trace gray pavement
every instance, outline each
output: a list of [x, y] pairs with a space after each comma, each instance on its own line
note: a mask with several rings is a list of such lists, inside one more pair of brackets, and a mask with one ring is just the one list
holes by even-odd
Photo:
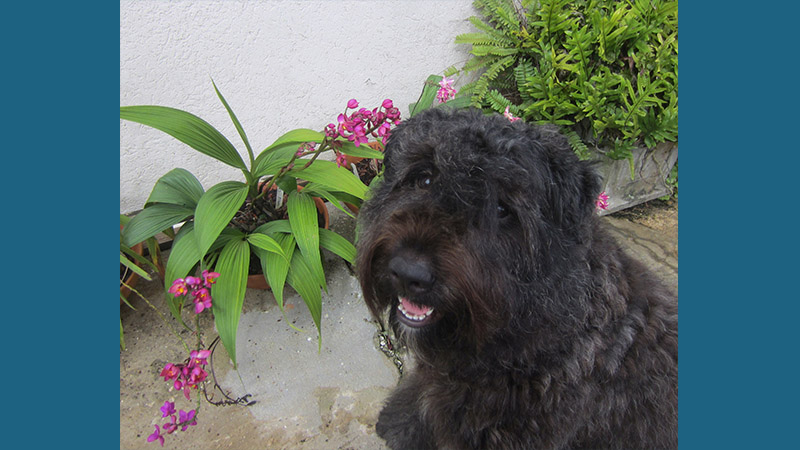
[[[374, 426], [383, 401], [399, 378], [397, 366], [380, 349], [380, 336], [362, 300], [358, 283], [348, 267], [337, 257], [325, 254], [329, 293], [323, 294], [322, 347], [318, 347], [316, 329], [301, 298], [287, 288], [285, 316], [277, 307], [270, 291], [247, 290], [237, 340], [239, 368], [234, 371], [221, 345], [215, 353], [214, 369], [220, 385], [233, 396], [248, 394], [257, 402], [250, 407], [200, 405], [196, 426], [166, 437], [165, 448], [186, 449], [385, 449], [382, 441], [375, 435]], [[120, 307], [127, 349], [120, 352], [120, 449], [157, 448], [159, 444], [145, 442], [155, 425], [164, 423], [159, 409], [166, 399], [174, 401], [177, 409], [189, 410], [197, 407], [196, 396], [189, 402], [160, 377], [159, 373], [165, 364], [182, 360], [186, 355], [179, 342], [146, 304], [140, 300], [134, 302], [137, 310]], [[677, 292], [677, 220], [665, 230], [657, 230], [611, 215], [603, 218], [615, 236], [628, 251], [653, 269]], [[331, 207], [332, 229], [352, 239], [354, 220]], [[138, 289], [168, 315], [163, 303], [158, 281], [139, 284]], [[194, 338], [185, 329], [181, 334], [186, 341]], [[287, 321], [304, 331], [300, 332], [288, 326]]]

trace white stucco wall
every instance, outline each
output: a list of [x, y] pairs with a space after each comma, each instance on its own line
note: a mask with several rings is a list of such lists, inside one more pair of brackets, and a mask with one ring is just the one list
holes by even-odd
[[[178, 108], [197, 114], [221, 131], [247, 160], [244, 146], [211, 84], [212, 77], [241, 122], [256, 153], [286, 131], [302, 127], [322, 130], [327, 123], [334, 122], [350, 97], [359, 100], [362, 106], [373, 108], [390, 97], [405, 115], [408, 104], [415, 101], [428, 74], [440, 74], [451, 65], [461, 67], [468, 57], [468, 46], [453, 44], [456, 35], [474, 30], [466, 19], [476, 13], [470, 0], [441, 0], [175, 1], [120, 1], [120, 105], [154, 104]], [[241, 172], [197, 152], [164, 133], [120, 119], [120, 212], [127, 213], [141, 209], [156, 180], [174, 167], [183, 167], [198, 177], [205, 189], [225, 179], [244, 180]]]

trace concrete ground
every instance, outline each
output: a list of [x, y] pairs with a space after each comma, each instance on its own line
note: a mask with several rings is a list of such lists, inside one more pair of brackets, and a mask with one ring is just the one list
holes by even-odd
[[[319, 352], [315, 327], [301, 298], [287, 288], [285, 317], [281, 313], [269, 291], [247, 290], [237, 340], [239, 369], [234, 371], [221, 344], [214, 354], [214, 368], [219, 384], [234, 397], [249, 394], [256, 403], [250, 406], [213, 406], [204, 402], [200, 406], [195, 427], [166, 436], [165, 448], [201, 450], [206, 449], [344, 449], [377, 450], [386, 448], [375, 433], [374, 426], [383, 401], [399, 379], [398, 364], [403, 364], [404, 354], [391, 358], [381, 350], [383, 339], [364, 305], [356, 278], [339, 258], [326, 253], [325, 267], [329, 286], [327, 294], [323, 294], [322, 346]], [[154, 311], [138, 298], [133, 303], [137, 311], [121, 306], [120, 313], [125, 332], [126, 350], [120, 352], [120, 449], [159, 448], [158, 444], [145, 441], [156, 425], [164, 423], [159, 409], [167, 399], [174, 401], [177, 409], [191, 410], [197, 407], [197, 395], [193, 392], [191, 404], [158, 375], [166, 363], [181, 361], [187, 356], [180, 343]], [[678, 257], [677, 202], [666, 205], [659, 200], [603, 217], [612, 233], [626, 249], [653, 269], [677, 292], [678, 284]], [[355, 221], [331, 207], [331, 229], [351, 239]], [[169, 317], [162, 299], [160, 282], [142, 282], [136, 287]], [[185, 329], [181, 335], [189, 343], [194, 339]], [[305, 332], [299, 332], [289, 326], [288, 321]], [[211, 329], [209, 319], [204, 329]]]

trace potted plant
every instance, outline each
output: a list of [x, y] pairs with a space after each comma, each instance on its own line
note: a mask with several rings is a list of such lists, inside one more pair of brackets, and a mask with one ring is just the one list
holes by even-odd
[[[460, 95], [469, 96], [471, 105], [489, 111], [512, 113], [530, 123], [550, 123], [559, 125], [577, 154], [584, 159], [598, 159], [606, 184], [605, 190], [610, 196], [609, 212], [663, 195], [667, 190], [664, 181], [677, 159], [678, 95], [677, 55], [678, 39], [677, 18], [678, 2], [674, 0], [637, 0], [630, 2], [607, 0], [589, 0], [493, 1], [477, 0], [473, 3], [483, 16], [468, 19], [479, 31], [456, 36], [455, 43], [471, 45], [471, 57], [460, 70], [452, 67], [445, 74], [477, 72], [481, 75], [462, 87]], [[653, 182], [647, 179], [650, 174], [656, 176]]]
[[[157, 181], [142, 211], [133, 218], [123, 232], [123, 241], [127, 244], [143, 240], [164, 229], [183, 223], [175, 237], [166, 267], [165, 290], [170, 289], [170, 284], [200, 270], [212, 270], [219, 274], [219, 281], [212, 286], [210, 294], [215, 300], [212, 310], [221, 341], [236, 366], [235, 340], [247, 281], [251, 252], [255, 254], [279, 306], [283, 311], [283, 289], [287, 283], [299, 293], [308, 307], [317, 329], [321, 346], [321, 289], [327, 289], [319, 248], [324, 248], [352, 263], [356, 249], [345, 238], [320, 226], [312, 196], [320, 197], [347, 213], [341, 201], [363, 200], [367, 187], [349, 171], [334, 162], [317, 158], [324, 152], [337, 149], [340, 153], [382, 159], [382, 153], [361, 146], [371, 133], [380, 133], [383, 138], [400, 118], [397, 112], [380, 106], [370, 118], [358, 112], [347, 113], [359, 105], [352, 99], [336, 125], [331, 123], [322, 131], [300, 128], [289, 131], [258, 153], [254, 152], [240, 123], [220, 92], [214, 84], [217, 96], [229, 114], [245, 146], [249, 161], [245, 162], [230, 141], [204, 120], [186, 111], [160, 106], [124, 106], [120, 108], [120, 118], [155, 128], [169, 134], [195, 150], [242, 171], [244, 181], [223, 181], [205, 191], [195, 176], [181, 168], [171, 170]], [[181, 322], [182, 301], [171, 295], [166, 297], [172, 315]], [[278, 192], [272, 201], [270, 192]]]

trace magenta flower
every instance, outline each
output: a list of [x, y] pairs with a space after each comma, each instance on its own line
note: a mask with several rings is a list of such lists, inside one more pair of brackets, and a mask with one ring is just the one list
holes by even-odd
[[172, 285], [168, 290], [168, 292], [174, 294], [175, 298], [176, 297], [186, 294], [188, 292], [188, 288], [186, 283], [184, 279], [180, 278], [174, 281]]
[[439, 83], [440, 88], [437, 92], [437, 98], [440, 103], [444, 103], [450, 99], [455, 97], [457, 90], [454, 89], [452, 85], [454, 81], [453, 79], [448, 79], [445, 75]]
[[154, 425], [155, 429], [155, 432], [149, 436], [148, 435], [147, 442], [152, 442], [156, 440], [157, 439], [160, 443], [163, 448], [164, 442], [164, 437], [160, 435], [160, 430], [158, 426], [159, 425]]
[[609, 197], [604, 190], [603, 192], [600, 193], [596, 202], [596, 208], [602, 210], [606, 210], [609, 206], [609, 201], [608, 203]]
[[345, 155], [341, 153], [338, 153], [336, 157], [336, 161], [337, 167], [346, 167], [347, 163]]
[[[170, 434], [177, 430], [176, 416], [173, 413], [170, 417], [170, 422], [164, 423], [162, 427], [165, 433]], [[173, 412], [174, 413], [174, 409]]]
[[179, 422], [182, 426], [180, 431], [184, 431], [190, 426], [194, 426], [197, 424], [195, 418], [196, 410], [192, 410], [188, 412], [188, 413], [180, 409], [179, 414]]
[[521, 118], [513, 116], [509, 109], [509, 107], [508, 105], [505, 109], [504, 116], [512, 122], [514, 122], [518, 120]]
[[196, 289], [200, 287], [201, 285], [201, 281], [198, 277], [189, 276], [185, 278], [185, 282], [188, 287], [192, 289]]
[[198, 350], [190, 352], [190, 365], [205, 365], [208, 363], [207, 360], [211, 353], [209, 350]]
[[207, 288], [196, 289], [193, 293], [195, 305], [195, 311], [198, 315], [200, 313], [205, 309], [210, 309], [212, 305], [212, 299], [209, 292]]
[[159, 376], [163, 376], [165, 381], [172, 380], [170, 379], [177, 378], [180, 374], [180, 369], [172, 363], [168, 363], [161, 372]]
[[194, 388], [196, 388], [198, 384], [203, 382], [207, 378], [207, 373], [204, 369], [195, 366], [191, 370], [189, 378], [188, 385]]
[[347, 108], [352, 109], [353, 109], [357, 108], [359, 104], [357, 100], [355, 99], [350, 99], [347, 104]]
[[335, 125], [333, 123], [329, 123], [326, 127], [325, 129], [325, 133], [326, 137], [331, 138], [335, 138], [339, 136], [339, 134], [337, 130]]
[[391, 99], [385, 99], [382, 104], [382, 106], [383, 108], [389, 110], [387, 109], [393, 108], [393, 103]]
[[174, 407], [175, 406], [173, 402], [167, 401], [166, 401], [162, 407], [160, 409], [162, 412], [162, 417], [166, 417], [170, 415], [175, 413], [176, 411]]

